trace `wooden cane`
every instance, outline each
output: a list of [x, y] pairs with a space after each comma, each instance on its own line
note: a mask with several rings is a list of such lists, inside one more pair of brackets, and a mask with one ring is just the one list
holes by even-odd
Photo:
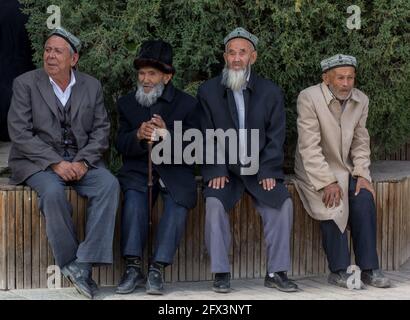
[[153, 143], [152, 141], [148, 141], [148, 185], [147, 183], [148, 189], [148, 195], [149, 217], [149, 223], [148, 244], [148, 268], [149, 268], [151, 256], [152, 256], [152, 224], [152, 198], [153, 178], [152, 161], [151, 156]]

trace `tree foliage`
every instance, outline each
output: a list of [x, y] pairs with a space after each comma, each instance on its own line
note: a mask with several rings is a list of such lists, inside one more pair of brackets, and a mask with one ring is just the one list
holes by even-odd
[[[177, 70], [174, 81], [177, 86], [194, 95], [199, 84], [203, 81], [218, 74], [223, 66], [223, 37], [236, 26], [243, 26], [259, 37], [258, 60], [254, 67], [257, 72], [279, 84], [286, 94], [287, 126], [287, 138], [286, 147], [288, 158], [292, 158], [297, 136], [296, 127], [296, 97], [301, 90], [321, 81], [320, 62], [323, 58], [339, 53], [355, 55], [358, 60], [357, 86], [370, 97], [368, 126], [372, 139], [373, 153], [375, 157], [385, 149], [392, 150], [408, 140], [410, 135], [410, 0], [383, 0], [367, 1], [359, 0], [354, 3], [361, 9], [361, 29], [351, 31], [346, 25], [346, 21], [352, 14], [347, 12], [348, 4], [343, 0], [329, 1], [299, 0], [295, 1], [275, 0], [243, 0], [239, 1], [201, 0], [46, 0], [20, 0], [25, 6], [25, 12], [31, 15], [27, 27], [36, 53], [34, 59], [41, 66], [42, 48], [48, 31], [46, 21], [50, 14], [46, 12], [49, 5], [58, 5], [61, 9], [62, 25], [79, 37], [84, 45], [79, 65], [81, 70], [101, 80], [103, 84], [106, 104], [112, 119], [114, 136], [116, 128], [116, 117], [115, 102], [118, 97], [132, 90], [135, 85], [136, 75], [132, 64], [142, 42], [147, 39], [162, 38], [174, 46], [174, 64]], [[115, 168], [116, 154], [112, 153], [112, 164]]]

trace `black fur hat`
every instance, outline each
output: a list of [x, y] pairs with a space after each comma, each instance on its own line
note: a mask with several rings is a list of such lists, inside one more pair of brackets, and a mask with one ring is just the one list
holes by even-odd
[[134, 61], [134, 66], [137, 70], [142, 67], [146, 66], [150, 66], [155, 68], [167, 74], [174, 74], [175, 70], [172, 64], [173, 57], [172, 48], [170, 44], [162, 40], [150, 40], [143, 43], [141, 47], [140, 51], [138, 55]]

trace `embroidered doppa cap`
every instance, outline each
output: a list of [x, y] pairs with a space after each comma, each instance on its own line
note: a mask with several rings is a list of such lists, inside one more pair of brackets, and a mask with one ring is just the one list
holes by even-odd
[[322, 72], [325, 72], [329, 70], [337, 67], [348, 66], [353, 66], [355, 69], [357, 66], [357, 61], [355, 57], [347, 55], [341, 54], [337, 54], [329, 58], [327, 58], [321, 61], [320, 65], [321, 65]]
[[51, 37], [52, 36], [58, 36], [66, 40], [70, 45], [73, 50], [77, 53], [81, 50], [82, 44], [81, 46], [81, 41], [75, 36], [71, 33], [61, 27], [56, 27], [58, 28], [53, 29], [49, 35], [47, 39]]
[[224, 45], [225, 45], [231, 40], [237, 38], [241, 38], [245, 39], [249, 41], [253, 44], [254, 48], [256, 49], [259, 39], [254, 35], [249, 32], [243, 28], [241, 27], [237, 27], [224, 38]]

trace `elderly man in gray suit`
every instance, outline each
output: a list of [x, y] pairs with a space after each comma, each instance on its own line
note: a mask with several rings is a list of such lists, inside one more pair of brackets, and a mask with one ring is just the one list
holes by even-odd
[[[8, 117], [8, 127], [12, 145], [9, 162], [12, 173], [9, 183], [16, 184], [26, 183], [39, 194], [39, 206], [45, 218], [47, 235], [57, 264], [65, 277], [69, 279], [81, 294], [92, 298], [98, 288], [91, 276], [92, 264], [111, 264], [113, 260], [112, 246], [116, 212], [119, 198], [119, 184], [115, 177], [105, 168], [103, 161], [103, 153], [107, 150], [110, 125], [104, 105], [102, 88], [99, 81], [90, 76], [75, 70], [81, 45], [79, 39], [61, 27], [51, 32], [45, 44], [43, 57], [44, 63], [42, 68], [24, 74], [15, 79], [13, 86], [13, 95]], [[84, 242], [78, 243], [75, 229], [72, 219], [72, 208], [65, 195], [66, 185], [72, 186], [79, 194], [88, 198], [86, 232]]]

